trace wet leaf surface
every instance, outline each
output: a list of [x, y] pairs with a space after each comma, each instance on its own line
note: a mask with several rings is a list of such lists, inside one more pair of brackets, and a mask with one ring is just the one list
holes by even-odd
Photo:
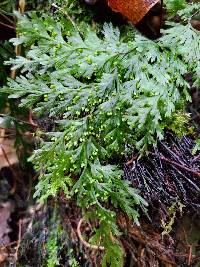
[[113, 11], [121, 13], [123, 15], [134, 24], [137, 24], [148, 12], [155, 4], [159, 2], [158, 0], [109, 0], [108, 3], [108, 4], [111, 8]]

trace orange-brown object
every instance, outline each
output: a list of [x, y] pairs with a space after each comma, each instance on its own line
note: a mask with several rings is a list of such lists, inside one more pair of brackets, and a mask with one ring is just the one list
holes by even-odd
[[155, 4], [159, 2], [159, 0], [108, 0], [108, 4], [113, 11], [121, 13], [123, 15], [134, 24], [136, 25], [148, 12]]
[[200, 31], [200, 20], [191, 20], [191, 22], [190, 22], [193, 28], [194, 28], [199, 31]]

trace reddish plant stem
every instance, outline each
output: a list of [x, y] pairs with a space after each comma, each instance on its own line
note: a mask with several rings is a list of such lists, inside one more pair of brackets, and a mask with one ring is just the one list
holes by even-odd
[[0, 21], [0, 24], [11, 29], [15, 30], [17, 29], [13, 26], [7, 24]]
[[193, 174], [194, 175], [198, 176], [199, 178], [200, 176], [200, 172], [198, 172], [187, 167], [171, 160], [163, 156], [161, 156], [151, 152], [148, 153], [158, 157], [162, 160], [178, 167]]

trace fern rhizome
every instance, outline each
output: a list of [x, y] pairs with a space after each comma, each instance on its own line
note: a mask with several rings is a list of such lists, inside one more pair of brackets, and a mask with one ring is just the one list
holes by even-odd
[[[164, 131], [174, 123], [177, 112], [182, 112], [186, 102], [190, 100], [188, 92], [189, 85], [184, 78], [188, 72], [194, 73], [195, 85], [199, 85], [199, 62], [200, 41], [199, 34], [189, 23], [185, 25], [177, 24], [170, 25], [160, 40], [156, 41], [149, 40], [137, 33], [132, 34], [128, 37], [121, 34], [119, 29], [114, 27], [110, 24], [105, 24], [101, 33], [91, 29], [81, 32], [73, 27], [69, 29], [69, 23], [63, 19], [59, 22], [48, 16], [39, 16], [31, 14], [28, 19], [25, 15], [19, 19], [18, 30], [20, 37], [12, 40], [15, 45], [21, 44], [29, 48], [25, 57], [20, 56], [7, 62], [15, 68], [21, 70], [21, 74], [14, 80], [10, 79], [2, 91], [8, 94], [11, 99], [21, 99], [21, 106], [32, 109], [39, 118], [46, 114], [54, 120], [55, 124], [51, 132], [39, 132], [41, 143], [31, 158], [40, 174], [39, 181], [36, 187], [35, 197], [40, 197], [42, 202], [50, 196], [55, 197], [61, 188], [68, 198], [73, 198], [84, 211], [85, 216], [99, 221], [99, 228], [91, 242], [105, 247], [105, 254], [101, 265], [122, 266], [123, 251], [115, 238], [119, 233], [116, 223], [116, 208], [120, 209], [129, 216], [138, 224], [139, 210], [146, 211], [147, 203], [139, 194], [138, 190], [132, 187], [127, 181], [123, 180], [122, 164], [126, 144], [133, 146], [142, 154], [148, 146], [156, 144], [156, 140], [164, 138]], [[112, 164], [117, 161], [117, 165]]]

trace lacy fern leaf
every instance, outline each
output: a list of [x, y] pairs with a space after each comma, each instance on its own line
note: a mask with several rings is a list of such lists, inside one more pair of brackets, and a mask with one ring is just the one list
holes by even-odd
[[[139, 192], [121, 178], [123, 174], [119, 165], [112, 165], [113, 159], [122, 160], [126, 143], [138, 148], [141, 153], [145, 151], [149, 145], [155, 144], [157, 139], [162, 139], [166, 128], [171, 125], [171, 120], [176, 112], [183, 108], [186, 101], [190, 100], [187, 90], [189, 86], [183, 77], [188, 71], [187, 62], [191, 63], [191, 69], [195, 69], [196, 41], [198, 37], [195, 31], [185, 26], [177, 28], [178, 32], [186, 31], [186, 36], [174, 36], [171, 30], [166, 31], [169, 41], [168, 45], [165, 36], [161, 41], [153, 42], [139, 35], [127, 41], [121, 38], [120, 31], [109, 24], [105, 24], [101, 35], [89, 29], [85, 35], [74, 30], [67, 32], [63, 23], [57, 23], [49, 17], [38, 17], [32, 14], [31, 19], [21, 18], [19, 25], [20, 38], [13, 39], [14, 44], [23, 44], [31, 47], [26, 57], [18, 57], [7, 62], [17, 69], [21, 69], [22, 74], [15, 80], [10, 79], [2, 91], [8, 94], [10, 98], [21, 98], [21, 106], [30, 107], [38, 116], [42, 116], [46, 111], [55, 121], [55, 127], [50, 133], [43, 133], [44, 137], [40, 147], [34, 154], [32, 159], [37, 169], [42, 169], [35, 195], [43, 200], [50, 196], [55, 196], [62, 188], [68, 197], [72, 197], [76, 199], [79, 206], [88, 211], [93, 210], [95, 215], [104, 226], [104, 230], [108, 227], [110, 232], [115, 236], [116, 228], [116, 215], [115, 208], [120, 208], [138, 224], [139, 213], [138, 207], [146, 210], [147, 202], [139, 196]], [[119, 267], [121, 263], [120, 252], [116, 241], [112, 248], [114, 252], [107, 251], [103, 264], [110, 263], [112, 252], [116, 255]], [[188, 39], [192, 36], [194, 44], [192, 55], [192, 59], [188, 57]], [[108, 234], [108, 241], [113, 243]], [[178, 42], [179, 48], [174, 49]], [[183, 55], [183, 61], [178, 55]]]

